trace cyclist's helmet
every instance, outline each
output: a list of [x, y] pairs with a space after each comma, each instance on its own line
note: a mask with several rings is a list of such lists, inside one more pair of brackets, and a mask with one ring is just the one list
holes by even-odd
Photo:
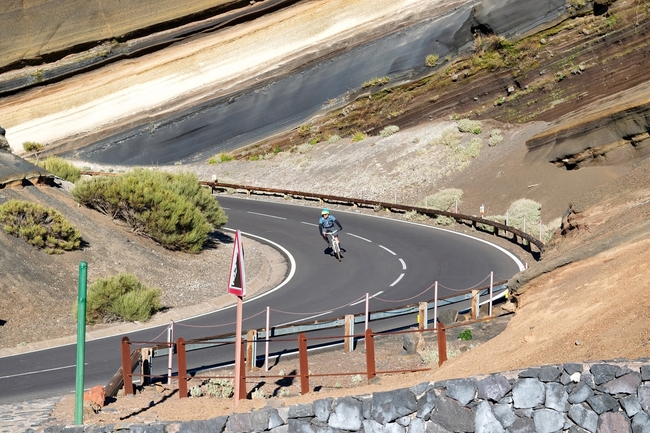
[[324, 208], [323, 210], [322, 208], [321, 215], [329, 215], [330, 212], [329, 211], [327, 208]]

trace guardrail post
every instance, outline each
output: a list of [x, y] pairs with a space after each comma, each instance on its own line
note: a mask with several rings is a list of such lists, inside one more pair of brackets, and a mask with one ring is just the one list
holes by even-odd
[[149, 384], [152, 368], [151, 364], [152, 362], [152, 352], [151, 348], [141, 348], [141, 359], [142, 357], [141, 366], [141, 370], [142, 382], [143, 386]]
[[255, 367], [256, 357], [257, 334], [257, 330], [250, 330], [247, 332], [246, 353], [246, 372], [252, 372]]
[[439, 367], [447, 360], [446, 337], [446, 330], [442, 322], [438, 322], [436, 328], [437, 337], [438, 343]]
[[124, 395], [130, 395], [128, 394], [134, 395], [135, 394], [132, 381], [131, 358], [130, 357], [130, 343], [129, 338], [125, 336], [122, 339], [121, 349], [122, 361], [122, 369], [124, 388]]
[[471, 314], [472, 319], [476, 319], [479, 317], [480, 297], [480, 291], [478, 290], [472, 290], [472, 296], [471, 307], [472, 311]]
[[299, 366], [300, 372], [299, 372], [301, 384], [301, 394], [305, 394], [308, 393], [310, 388], [309, 383], [309, 369], [308, 364], [307, 343], [307, 339], [305, 333], [301, 333], [298, 338], [299, 354]]
[[171, 384], [172, 371], [173, 357], [174, 348], [173, 339], [173, 327], [174, 323], [172, 320], [167, 330], [167, 341], [169, 349], [168, 356], [168, 364], [167, 385]]
[[179, 398], [188, 398], [187, 379], [187, 367], [186, 358], [185, 341], [182, 337], [177, 340], [176, 349], [177, 347], [178, 378]]
[[344, 331], [345, 335], [344, 340], [344, 353], [348, 353], [354, 350], [354, 315], [345, 315], [345, 322]]
[[376, 377], [375, 351], [374, 348], [374, 335], [371, 329], [367, 329], [365, 332], [365, 347], [366, 353], [367, 371], [367, 375], [368, 381]]
[[420, 302], [419, 304], [418, 323], [418, 327], [421, 331], [428, 328], [428, 317], [427, 302]]

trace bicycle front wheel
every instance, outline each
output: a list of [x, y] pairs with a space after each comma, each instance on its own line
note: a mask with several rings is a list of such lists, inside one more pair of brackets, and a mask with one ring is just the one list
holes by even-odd
[[336, 241], [334, 241], [333, 244], [333, 248], [336, 256], [339, 262], [341, 261], [341, 253], [339, 243]]

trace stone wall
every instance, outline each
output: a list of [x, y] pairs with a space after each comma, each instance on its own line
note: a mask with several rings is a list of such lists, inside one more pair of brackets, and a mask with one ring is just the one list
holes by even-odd
[[[413, 387], [355, 397], [328, 398], [317, 400], [312, 403], [278, 408], [277, 399], [269, 400], [267, 407], [247, 413], [225, 416], [200, 421], [96, 427], [86, 426], [84, 431], [111, 431], [113, 427], [133, 431], [162, 432], [193, 431], [220, 432], [329, 433], [357, 432], [372, 433], [435, 433], [458, 432], [495, 433], [549, 433], [557, 431], [603, 433], [626, 432], [643, 433], [650, 432], [650, 361], [642, 362], [598, 363], [592, 364], [570, 363], [558, 366], [548, 366], [485, 376], [419, 384]], [[46, 432], [75, 431], [51, 426]]]

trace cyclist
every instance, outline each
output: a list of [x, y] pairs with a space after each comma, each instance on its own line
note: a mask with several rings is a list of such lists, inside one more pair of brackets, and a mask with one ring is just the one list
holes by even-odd
[[[329, 243], [328, 239], [326, 234], [334, 231], [334, 225], [336, 224], [339, 228], [339, 230], [343, 230], [341, 224], [335, 217], [331, 215], [328, 209], [324, 208], [321, 212], [321, 216], [319, 220], [319, 231], [324, 240]], [[338, 240], [338, 234], [334, 237]], [[339, 244], [340, 247], [340, 241]]]

